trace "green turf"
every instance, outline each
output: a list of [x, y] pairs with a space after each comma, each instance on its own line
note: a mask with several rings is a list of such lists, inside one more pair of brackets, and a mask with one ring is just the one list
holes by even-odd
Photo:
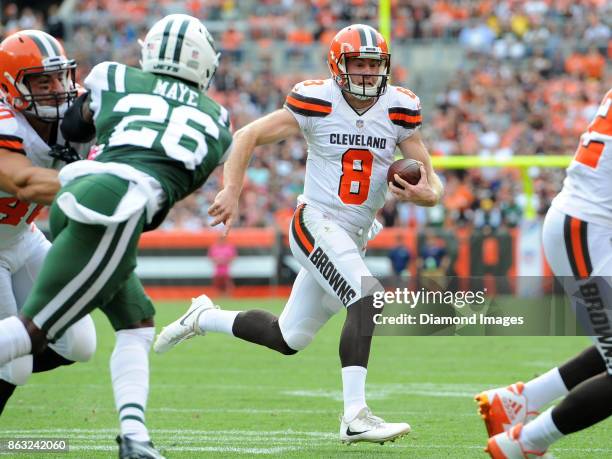
[[[337, 345], [343, 318], [340, 314], [328, 324], [309, 348], [295, 356], [288, 357], [221, 335], [198, 337], [161, 356], [151, 357], [152, 374], [147, 422], [156, 444], [170, 458], [277, 456], [282, 457], [348, 457], [485, 458], [481, 451], [486, 439], [484, 427], [478, 416], [472, 397], [479, 390], [529, 378], [563, 361], [589, 344], [586, 338], [378, 337], [374, 339], [368, 378], [368, 401], [375, 413], [391, 421], [408, 421], [414, 430], [409, 436], [393, 444], [342, 446], [337, 439], [338, 417], [342, 407], [339, 364]], [[116, 447], [113, 441], [117, 427], [107, 362], [114, 343], [113, 334], [104, 317], [96, 312], [95, 317], [98, 328], [98, 351], [92, 362], [33, 376], [28, 386], [18, 389], [0, 421], [0, 439], [18, 434], [34, 437], [64, 437], [69, 439], [71, 449], [70, 458], [116, 458]], [[609, 421], [558, 442], [552, 451], [560, 458], [612, 457], [612, 429]], [[187, 303], [158, 304], [158, 325], [166, 324], [185, 310]], [[264, 307], [278, 311], [282, 305], [280, 301], [221, 301], [224, 308]], [[62, 455], [20, 454], [19, 458], [63, 457]]]

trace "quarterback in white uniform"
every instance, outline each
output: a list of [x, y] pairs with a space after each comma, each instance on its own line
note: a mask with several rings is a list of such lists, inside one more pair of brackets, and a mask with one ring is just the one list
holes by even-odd
[[[224, 168], [224, 187], [209, 210], [216, 224], [223, 222], [228, 229], [238, 216], [238, 201], [246, 169], [254, 147], [280, 141], [301, 132], [308, 146], [304, 194], [299, 197], [290, 232], [291, 251], [302, 266], [294, 284], [290, 297], [280, 317], [261, 310], [240, 311], [221, 311], [204, 295], [195, 299], [187, 313], [162, 331], [154, 346], [156, 352], [164, 352], [182, 340], [209, 331], [222, 332], [291, 355], [307, 347], [320, 328], [344, 306], [347, 314], [340, 341], [344, 405], [339, 438], [348, 443], [360, 441], [383, 442], [395, 439], [411, 431], [407, 423], [388, 423], [373, 415], [365, 402], [365, 380], [373, 329], [372, 286], [362, 286], [362, 276], [372, 277], [363, 259], [367, 242], [381, 229], [374, 215], [383, 205], [388, 188], [399, 199], [426, 206], [434, 206], [442, 195], [442, 184], [432, 168], [428, 152], [420, 137], [421, 116], [419, 99], [409, 90], [387, 84], [390, 71], [390, 57], [384, 37], [370, 26], [358, 24], [343, 28], [333, 39], [328, 56], [332, 79], [304, 81], [296, 85], [287, 97], [284, 107], [240, 129], [234, 136], [233, 150]], [[398, 146], [404, 156], [422, 162], [420, 182], [413, 186], [395, 176], [403, 188], [386, 183], [386, 175]]]
[[[43, 31], [25, 30], [7, 37], [0, 45], [0, 162], [0, 319], [16, 315], [24, 303], [51, 244], [33, 222], [44, 204], [50, 204], [54, 196], [53, 192], [33, 190], [23, 201], [16, 196], [18, 176], [29, 168], [35, 167], [48, 169], [49, 178], [57, 177], [57, 170], [69, 161], [87, 153], [90, 144], [68, 144], [64, 141], [58, 125], [63, 112], [76, 95], [74, 80], [75, 62], [67, 59], [59, 42]], [[71, 327], [64, 336], [35, 358], [30, 355], [18, 359], [0, 368], [0, 414], [17, 385], [24, 385], [33, 371], [45, 371], [57, 366], [90, 359], [96, 349], [96, 335], [92, 318], [86, 316]]]
[[[612, 108], [612, 88], [605, 96], [586, 132], [582, 135], [575, 155], [569, 167], [561, 192], [555, 197], [544, 221], [543, 242], [546, 258], [553, 272], [564, 288], [584, 330], [595, 344], [567, 362], [526, 383], [515, 383], [508, 387], [485, 391], [476, 397], [489, 434], [488, 451], [494, 459], [508, 459], [543, 456], [550, 445], [565, 435], [587, 428], [612, 415]], [[559, 404], [539, 414], [539, 409], [561, 397], [565, 397]]]

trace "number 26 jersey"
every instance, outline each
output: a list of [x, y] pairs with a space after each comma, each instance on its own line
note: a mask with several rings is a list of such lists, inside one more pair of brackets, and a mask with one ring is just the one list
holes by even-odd
[[304, 193], [297, 200], [315, 207], [349, 231], [368, 230], [372, 224], [376, 213], [384, 204], [387, 187], [386, 178], [387, 170], [394, 160], [396, 146], [415, 132], [421, 124], [421, 113], [419, 98], [407, 89], [389, 85], [385, 93], [367, 110], [359, 115], [345, 100], [340, 89], [332, 79], [320, 80], [308, 80], [297, 84], [287, 96], [284, 107], [292, 113], [298, 122], [307, 144], [307, 160]]

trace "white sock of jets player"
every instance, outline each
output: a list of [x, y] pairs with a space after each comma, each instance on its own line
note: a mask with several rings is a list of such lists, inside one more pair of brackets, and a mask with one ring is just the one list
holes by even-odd
[[31, 340], [24, 325], [18, 317], [12, 316], [0, 321], [0, 366], [5, 364], [18, 357], [30, 354], [32, 345]]
[[365, 384], [367, 373], [367, 369], [360, 366], [350, 366], [342, 368], [343, 397], [344, 399], [344, 416], [346, 420], [350, 421], [357, 415], [362, 408], [367, 407], [365, 396]]
[[119, 330], [116, 334], [116, 344], [110, 360], [111, 375], [116, 407], [118, 411], [120, 422], [121, 435], [137, 441], [149, 441], [150, 437], [145, 422], [145, 413], [149, 387], [149, 360], [148, 355], [155, 333], [154, 327]]
[[198, 324], [200, 329], [205, 332], [215, 332], [222, 333], [233, 336], [232, 328], [236, 317], [240, 311], [229, 311], [218, 309], [207, 309], [200, 315]]

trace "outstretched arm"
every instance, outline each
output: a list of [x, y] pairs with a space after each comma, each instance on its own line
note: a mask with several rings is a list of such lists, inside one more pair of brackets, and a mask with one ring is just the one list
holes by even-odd
[[0, 189], [15, 196], [21, 200], [46, 205], [51, 203], [60, 187], [60, 183], [57, 177], [58, 173], [56, 170], [33, 166], [31, 161], [24, 155], [6, 150], [0, 148]]
[[226, 226], [225, 235], [238, 217], [238, 201], [242, 189], [244, 177], [254, 149], [256, 146], [278, 142], [299, 133], [300, 127], [294, 116], [287, 109], [280, 109], [246, 125], [234, 134], [233, 139], [232, 150], [224, 167], [224, 183], [223, 188], [217, 195], [208, 212], [214, 219], [212, 226], [222, 223]]

